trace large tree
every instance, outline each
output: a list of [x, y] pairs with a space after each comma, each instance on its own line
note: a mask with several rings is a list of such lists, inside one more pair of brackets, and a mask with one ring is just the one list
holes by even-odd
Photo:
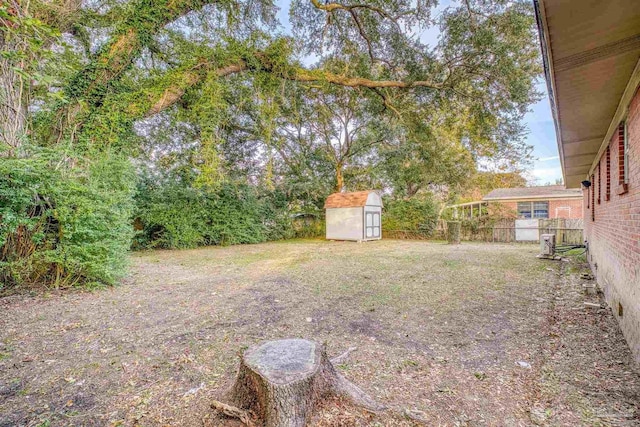
[[290, 88], [288, 99], [283, 99], [278, 116], [274, 123], [276, 138], [271, 146], [279, 158], [290, 171], [296, 173], [295, 169], [308, 163], [310, 157], [326, 164], [333, 173], [328, 179], [332, 181], [334, 191], [342, 191], [346, 185], [344, 176], [345, 170], [356, 165], [358, 161], [371, 152], [373, 148], [387, 141], [389, 135], [383, 124], [384, 120], [381, 116], [382, 102], [361, 88], [353, 89], [346, 89], [339, 87], [311, 88], [295, 83]]
[[490, 192], [495, 189], [500, 188], [508, 188], [523, 187], [527, 186], [527, 181], [520, 171], [501, 172], [499, 171], [480, 171], [472, 175], [471, 179], [460, 185], [459, 194], [459, 202], [465, 202], [476, 201], [480, 200]]
[[[277, 193], [277, 205], [320, 206], [324, 196], [334, 189], [384, 186], [405, 198], [436, 185], [450, 185], [463, 179], [468, 170], [492, 160], [503, 168], [520, 160], [524, 151], [522, 117], [537, 95], [534, 82], [540, 71], [533, 9], [527, 0], [460, 0], [438, 10], [435, 0], [391, 0], [351, 1], [293, 0], [290, 4], [291, 31], [283, 31], [276, 19], [277, 6], [270, 0], [15, 0], [0, 1], [0, 169], [0, 217], [0, 276], [69, 283], [116, 280], [124, 271], [126, 252], [132, 241], [131, 216], [135, 210], [135, 174], [149, 176], [149, 191], [166, 184], [170, 194], [195, 195], [191, 202], [204, 205], [175, 204], [175, 211], [198, 213], [191, 223], [214, 228], [219, 225], [202, 206], [225, 199], [215, 209], [242, 207], [242, 196], [258, 189]], [[289, 218], [280, 213], [250, 220], [261, 227]], [[423, 40], [420, 35], [434, 26], [441, 30], [437, 42]], [[252, 205], [251, 212], [265, 208], [272, 202]], [[237, 182], [250, 192], [234, 191]], [[225, 189], [223, 199], [215, 191]]]
[[[119, 144], [135, 121], [158, 113], [176, 105], [207, 105], [214, 109], [229, 108], [220, 96], [231, 75], [239, 74], [259, 91], [273, 90], [284, 80], [369, 90], [380, 97], [391, 114], [402, 115], [401, 105], [394, 105], [394, 97], [411, 97], [413, 102], [436, 109], [444, 102], [469, 118], [469, 138], [491, 145], [500, 144], [509, 127], [518, 123], [535, 94], [533, 79], [539, 70], [533, 15], [529, 2], [498, 0], [492, 2], [468, 0], [447, 8], [438, 18], [431, 16], [435, 1], [379, 0], [364, 3], [336, 3], [296, 0], [290, 5], [294, 37], [282, 36], [275, 26], [273, 4], [266, 0], [227, 1], [193, 0], [135, 0], [123, 3], [106, 0], [81, 7], [64, 20], [54, 19], [55, 13], [44, 13], [43, 21], [64, 34], [81, 59], [73, 77], [59, 76], [64, 102], [48, 102], [38, 110], [38, 136], [42, 142], [81, 141], [89, 147]], [[436, 46], [426, 45], [418, 38], [421, 30], [437, 24], [442, 33]], [[304, 67], [300, 61], [310, 54], [324, 59], [320, 66]], [[331, 59], [331, 68], [323, 66]]]

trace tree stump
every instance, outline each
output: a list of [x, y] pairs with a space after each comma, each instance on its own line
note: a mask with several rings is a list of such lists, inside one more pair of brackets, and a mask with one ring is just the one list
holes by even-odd
[[320, 400], [329, 396], [342, 396], [372, 411], [380, 411], [384, 408], [336, 371], [327, 356], [325, 346], [303, 339], [286, 339], [274, 341], [269, 341], [245, 351], [241, 358], [240, 365], [236, 381], [230, 392], [230, 398], [239, 407], [256, 415], [268, 427], [303, 427], [309, 415]]
[[447, 221], [447, 240], [449, 244], [460, 244], [461, 225], [461, 221]]

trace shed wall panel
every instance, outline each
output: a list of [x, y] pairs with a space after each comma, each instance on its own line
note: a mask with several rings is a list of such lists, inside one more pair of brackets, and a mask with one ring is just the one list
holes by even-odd
[[352, 208], [330, 208], [326, 210], [326, 238], [332, 240], [363, 240], [363, 207], [354, 207]]

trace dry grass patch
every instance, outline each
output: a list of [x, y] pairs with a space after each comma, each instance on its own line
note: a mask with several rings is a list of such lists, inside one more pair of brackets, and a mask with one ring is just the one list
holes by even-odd
[[[371, 426], [416, 425], [403, 414], [410, 409], [429, 425], [531, 425], [530, 409], [536, 404], [552, 411], [547, 421], [554, 420], [553, 398], [544, 398], [543, 365], [552, 375], [557, 368], [548, 365], [550, 318], [555, 309], [559, 264], [535, 259], [536, 247], [493, 244], [467, 244], [453, 246], [437, 243], [390, 240], [360, 244], [343, 242], [299, 241], [179, 251], [153, 251], [133, 254], [133, 273], [125, 285], [92, 293], [67, 293], [38, 297], [16, 296], [0, 300], [3, 313], [0, 323], [0, 426], [29, 425], [97, 425], [191, 426], [235, 424], [215, 417], [207, 404], [232, 383], [239, 350], [263, 340], [298, 336], [326, 343], [332, 356], [356, 345], [358, 349], [340, 367], [347, 377], [393, 410], [377, 416], [335, 400], [327, 401], [311, 422], [317, 426]], [[585, 412], [585, 405], [562, 402], [563, 409], [572, 413]], [[531, 364], [532, 370], [516, 365], [517, 360]], [[560, 423], [571, 418], [554, 418]]]

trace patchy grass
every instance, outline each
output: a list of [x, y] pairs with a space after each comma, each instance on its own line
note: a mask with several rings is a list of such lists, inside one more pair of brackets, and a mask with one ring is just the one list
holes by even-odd
[[[531, 425], [533, 409], [549, 425], [604, 425], [637, 421], [637, 406], [617, 404], [605, 414], [602, 408], [622, 393], [630, 399], [638, 397], [638, 375], [611, 318], [604, 332], [581, 307], [579, 288], [567, 274], [559, 275], [562, 263], [535, 259], [537, 246], [486, 244], [447, 245], [442, 243], [387, 240], [363, 244], [303, 240], [255, 245], [176, 251], [150, 251], [133, 254], [133, 274], [123, 286], [90, 293], [54, 293], [47, 296], [14, 296], [0, 299], [0, 426], [29, 425], [80, 425], [209, 426], [235, 423], [214, 417], [207, 404], [233, 382], [238, 351], [263, 340], [300, 336], [327, 343], [330, 354], [338, 354], [355, 345], [359, 349], [338, 367], [353, 381], [392, 409], [376, 416], [332, 398], [320, 408], [311, 426], [385, 426], [417, 424], [403, 415], [407, 409], [419, 414], [427, 425]], [[593, 359], [580, 364], [584, 334], [607, 333], [607, 346], [603, 344], [597, 360], [623, 360], [603, 376], [593, 368]], [[609, 384], [616, 367], [625, 373], [625, 383]], [[517, 361], [529, 363], [532, 369], [517, 366]]]

